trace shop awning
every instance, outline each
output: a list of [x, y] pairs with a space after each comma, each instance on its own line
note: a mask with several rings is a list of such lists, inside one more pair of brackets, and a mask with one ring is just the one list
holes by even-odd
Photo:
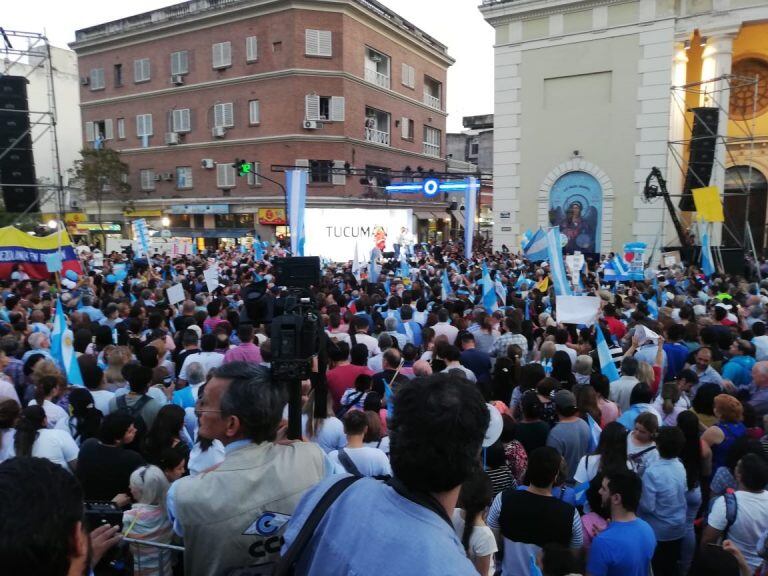
[[424, 220], [440, 218], [440, 216], [436, 216], [434, 212], [428, 211], [415, 211], [414, 213], [418, 220]]

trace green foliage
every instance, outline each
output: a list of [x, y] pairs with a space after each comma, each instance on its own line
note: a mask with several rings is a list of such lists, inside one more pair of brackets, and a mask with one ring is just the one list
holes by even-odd
[[80, 151], [82, 158], [76, 161], [72, 173], [80, 182], [87, 200], [99, 203], [115, 194], [123, 199], [130, 194], [131, 187], [127, 182], [129, 166], [120, 159], [119, 152], [105, 147], [100, 149], [87, 148]]

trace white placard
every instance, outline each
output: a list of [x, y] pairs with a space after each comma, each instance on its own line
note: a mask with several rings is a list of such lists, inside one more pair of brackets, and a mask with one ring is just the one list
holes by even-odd
[[204, 271], [204, 277], [208, 291], [213, 292], [219, 285], [219, 274], [217, 268], [209, 268]]
[[556, 297], [556, 318], [559, 323], [568, 324], [581, 324], [590, 325], [594, 324], [600, 307], [600, 298], [592, 296], [563, 296]]
[[393, 251], [403, 226], [413, 236], [412, 221], [412, 211], [408, 209], [327, 209], [307, 208], [305, 212], [305, 242], [304, 251], [306, 256], [320, 256], [336, 262], [347, 262], [352, 256], [357, 241], [360, 255], [368, 255], [377, 243], [384, 243], [384, 251]]
[[182, 284], [178, 283], [170, 287], [166, 290], [168, 299], [170, 304], [172, 305], [176, 304], [185, 300], [185, 296]]

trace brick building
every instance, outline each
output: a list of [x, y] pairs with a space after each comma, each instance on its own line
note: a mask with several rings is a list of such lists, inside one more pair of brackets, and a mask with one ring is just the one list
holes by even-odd
[[[445, 171], [446, 73], [452, 61], [443, 45], [373, 0], [314, 1], [297, 5], [283, 0], [195, 0], [77, 31], [73, 47], [79, 58], [83, 136], [87, 146], [97, 142], [120, 151], [130, 168], [131, 200], [127, 206], [115, 199], [104, 206], [109, 219], [124, 223], [127, 216], [143, 215], [157, 228], [167, 216], [171, 235], [210, 238], [239, 238], [255, 228], [264, 238], [282, 232], [283, 191], [265, 177], [284, 183], [284, 174], [272, 170], [273, 165], [306, 166], [309, 171], [308, 207], [410, 207], [422, 230], [445, 204], [412, 195], [386, 198], [376, 180], [361, 184], [361, 176], [332, 172], [333, 168]], [[257, 164], [260, 176], [238, 177], [231, 165], [237, 157]]]

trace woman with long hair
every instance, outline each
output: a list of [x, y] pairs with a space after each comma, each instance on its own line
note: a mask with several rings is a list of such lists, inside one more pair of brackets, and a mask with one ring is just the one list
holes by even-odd
[[69, 417], [66, 410], [54, 402], [61, 396], [66, 387], [66, 380], [52, 361], [44, 360], [35, 365], [33, 372], [32, 379], [35, 384], [35, 391], [34, 398], [29, 402], [29, 406], [39, 405], [43, 408], [47, 417], [47, 427], [69, 431]]
[[15, 400], [9, 399], [0, 400], [0, 463], [14, 456], [14, 443], [15, 427], [18, 421], [21, 411], [19, 404]]
[[686, 495], [686, 531], [681, 545], [680, 568], [681, 574], [687, 574], [695, 553], [696, 543], [696, 537], [694, 527], [694, 521], [701, 506], [702, 500], [701, 482], [709, 473], [712, 453], [708, 445], [700, 439], [698, 418], [693, 412], [686, 410], [677, 414], [676, 425], [684, 433], [685, 445], [679, 458], [683, 463], [686, 473], [687, 488]]
[[98, 433], [103, 415], [99, 410], [95, 408], [93, 396], [88, 389], [78, 387], [71, 390], [69, 397], [69, 408], [70, 412], [69, 423], [70, 434], [79, 446], [88, 438], [95, 437]]
[[[492, 377], [492, 400], [500, 400], [506, 404], [512, 402], [513, 391], [519, 380], [520, 368], [520, 356], [516, 353], [512, 358], [508, 357], [501, 357], [496, 360], [493, 370]], [[518, 352], [521, 349], [516, 347]]]
[[712, 472], [716, 473], [719, 468], [725, 465], [729, 450], [735, 441], [739, 438], [746, 435], [746, 428], [743, 422], [743, 408], [740, 401], [734, 397], [726, 394], [719, 394], [714, 399], [714, 414], [718, 420], [715, 425], [709, 427], [702, 436], [702, 440], [708, 444], [712, 450]]
[[565, 351], [560, 350], [555, 352], [552, 359], [552, 370], [550, 377], [558, 381], [560, 389], [572, 390], [577, 383], [576, 379], [573, 373], [573, 368], [571, 360], [569, 356]]
[[371, 410], [366, 410], [365, 414], [367, 421], [367, 427], [363, 442], [365, 446], [376, 448], [382, 451], [388, 456], [389, 454], [389, 438], [386, 434], [386, 432], [382, 427], [382, 422], [378, 412]]
[[333, 407], [331, 394], [327, 395], [327, 418], [317, 418], [314, 416], [315, 398], [315, 391], [311, 390], [309, 393], [302, 409], [302, 428], [305, 439], [316, 443], [327, 453], [346, 447], [346, 438], [342, 422], [337, 417], [333, 415]]
[[59, 465], [72, 472], [76, 471], [78, 458], [78, 447], [68, 432], [58, 429], [48, 429], [46, 413], [40, 406], [28, 406], [22, 413], [21, 417], [17, 424], [14, 439], [14, 452], [17, 457], [34, 457], [45, 458]]
[[468, 557], [473, 563], [478, 573], [483, 576], [494, 574], [493, 555], [498, 550], [494, 534], [485, 522], [486, 512], [493, 499], [492, 483], [489, 477], [481, 471], [477, 471], [462, 484], [457, 503], [457, 507], [454, 511], [452, 517], [453, 524], [457, 534], [460, 538]]
[[578, 386], [574, 389], [575, 393], [577, 409], [581, 418], [588, 422], [588, 416], [591, 416], [595, 423], [599, 424], [601, 421], [601, 411], [598, 405], [598, 398], [596, 390], [587, 384], [582, 386]]
[[500, 335], [497, 331], [494, 330], [493, 317], [490, 315], [484, 315], [480, 323], [480, 328], [474, 334], [476, 349], [482, 352], [490, 354], [494, 347], [494, 346]]
[[679, 414], [683, 411], [683, 407], [678, 407], [677, 403], [681, 397], [681, 393], [677, 382], [665, 382], [661, 389], [661, 393], [654, 406], [662, 418], [662, 425], [667, 426], [673, 426], [677, 425], [677, 419]]
[[189, 448], [182, 440], [182, 430], [184, 426], [185, 410], [181, 407], [173, 404], [169, 404], [164, 406], [159, 410], [155, 419], [145, 438], [142, 452], [148, 462], [159, 466], [162, 460], [164, 452], [169, 449], [173, 449], [185, 454], [185, 460], [189, 455]]
[[541, 419], [547, 423], [550, 427], [554, 427], [557, 421], [557, 415], [552, 397], [554, 392], [558, 389], [558, 381], [550, 377], [545, 377], [536, 384], [536, 392], [542, 406], [541, 411]]
[[600, 472], [609, 476], [611, 472], [625, 470], [629, 468], [627, 461], [627, 438], [628, 432], [626, 428], [617, 422], [611, 422], [602, 430], [598, 444], [594, 453], [585, 455], [579, 462], [574, 477], [575, 482], [579, 484], [590, 481]]
[[599, 422], [601, 427], [604, 427], [611, 422], [616, 421], [620, 415], [620, 407], [614, 402], [610, 401], [610, 384], [608, 378], [600, 372], [592, 374], [590, 381], [590, 385], [595, 390], [597, 397], [597, 405], [600, 410], [601, 418]]

